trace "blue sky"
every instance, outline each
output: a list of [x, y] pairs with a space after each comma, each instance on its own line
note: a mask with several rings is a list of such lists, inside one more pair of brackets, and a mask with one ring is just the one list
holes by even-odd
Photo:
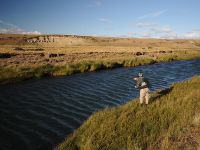
[[106, 36], [129, 37], [136, 37], [167, 38], [185, 38], [200, 39], [200, 0], [1, 0], [0, 11], [0, 32], [3, 33], [41, 34], [68, 34], [85, 35]]

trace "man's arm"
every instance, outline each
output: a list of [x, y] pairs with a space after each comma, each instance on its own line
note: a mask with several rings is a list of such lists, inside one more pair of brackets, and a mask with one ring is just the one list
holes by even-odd
[[146, 78], [144, 78], [144, 82], [146, 83], [146, 87], [150, 88], [151, 86], [149, 80]]
[[139, 88], [138, 83], [138, 77], [134, 77], [133, 80], [136, 81], [136, 85], [135, 88]]

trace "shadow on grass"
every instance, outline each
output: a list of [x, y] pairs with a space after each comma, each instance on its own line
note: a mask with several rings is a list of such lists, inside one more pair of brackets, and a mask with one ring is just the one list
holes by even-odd
[[157, 100], [158, 99], [159, 99], [163, 96], [167, 95], [168, 94], [172, 91], [173, 87], [172, 87], [159, 91], [154, 94], [153, 95], [150, 100], [151, 102], [151, 103]]

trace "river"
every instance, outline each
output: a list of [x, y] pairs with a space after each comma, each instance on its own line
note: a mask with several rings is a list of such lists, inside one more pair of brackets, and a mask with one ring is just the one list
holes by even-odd
[[92, 72], [63, 77], [37, 79], [25, 81], [13, 84], [0, 85], [0, 150], [45, 150], [52, 149], [57, 144], [61, 142], [65, 137], [76, 129], [94, 112], [101, 109], [122, 104], [139, 96], [139, 91], [134, 88], [134, 82], [132, 79], [139, 71], [143, 71], [145, 76], [150, 80], [152, 86], [151, 91], [153, 91], [169, 87], [173, 82], [177, 82], [185, 80], [195, 75], [200, 75], [200, 59], [193, 59], [195, 60], [179, 61], [175, 61], [167, 63], [161, 63], [136, 67], [126, 68], [121, 68], [96, 72]]

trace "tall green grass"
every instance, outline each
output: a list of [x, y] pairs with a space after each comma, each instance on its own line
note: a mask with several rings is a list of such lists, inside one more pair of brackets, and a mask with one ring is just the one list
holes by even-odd
[[65, 141], [55, 148], [55, 150], [147, 150], [158, 150], [197, 149], [200, 141], [200, 75], [191, 80], [175, 84], [168, 89], [154, 93], [151, 98], [150, 104], [147, 106], [140, 106], [138, 100], [138, 99], [131, 101], [124, 105], [112, 108], [108, 108], [104, 110], [94, 113], [89, 119], [85, 121], [81, 127], [68, 137], [67, 137]]
[[7, 83], [14, 82], [24, 80], [32, 78], [39, 78], [47, 76], [53, 76], [53, 72], [58, 68], [51, 65], [46, 65], [42, 66], [29, 68], [18, 68], [14, 67], [6, 68], [8, 67], [2, 68], [4, 67], [0, 68], [0, 83], [5, 84], [3, 83]]
[[139, 59], [135, 58], [137, 59], [133, 59], [114, 61], [92, 61], [76, 63], [72, 64], [68, 64], [60, 66], [50, 65], [50, 64], [34, 67], [26, 68], [28, 67], [22, 68], [24, 67], [10, 67], [0, 68], [0, 83], [2, 84], [6, 83], [19, 81], [28, 79], [33, 78], [38, 78], [50, 76], [60, 76], [71, 75], [73, 74], [87, 72], [92, 71], [96, 71], [106, 69], [108, 69], [126, 66], [124, 67], [136, 66], [146, 64], [153, 62], [153, 60], [145, 59]]

